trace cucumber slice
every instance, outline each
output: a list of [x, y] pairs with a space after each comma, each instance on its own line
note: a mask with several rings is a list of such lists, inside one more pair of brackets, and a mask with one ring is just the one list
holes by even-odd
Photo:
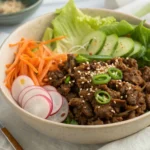
[[105, 42], [106, 38], [106, 37], [105, 33], [104, 33], [100, 31], [95, 31], [89, 34], [83, 39], [82, 44], [82, 45], [86, 45], [87, 44], [86, 50], [87, 48], [87, 53], [94, 54], [98, 54], [101, 50]]
[[104, 46], [99, 54], [100, 55], [112, 55], [112, 54], [114, 51], [118, 43], [118, 36], [116, 34], [112, 34], [112, 35], [107, 36], [106, 41], [104, 45]]
[[125, 37], [120, 37], [118, 40], [118, 45], [116, 49], [112, 55], [113, 55], [113, 57], [130, 56], [129, 55], [133, 52], [134, 48], [134, 42], [131, 38]]
[[136, 41], [134, 41], [134, 48], [133, 52], [128, 56], [130, 57], [137, 58], [138, 56], [141, 52], [142, 48], [142, 44]]

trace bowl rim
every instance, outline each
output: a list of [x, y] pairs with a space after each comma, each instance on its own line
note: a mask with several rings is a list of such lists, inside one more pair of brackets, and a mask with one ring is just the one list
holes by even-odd
[[[22, 113], [27, 117], [34, 119], [35, 121], [39, 121], [43, 123], [54, 125], [61, 127], [71, 128], [82, 129], [91, 129], [108, 128], [120, 126], [134, 122], [147, 117], [149, 114], [150, 116], [150, 111], [145, 113], [140, 116], [127, 120], [114, 123], [98, 125], [76, 125], [61, 123], [48, 120], [44, 119], [41, 118], [31, 114], [23, 109], [16, 103], [12, 102], [9, 98], [5, 93], [3, 90], [2, 86], [0, 84], [0, 91], [7, 101], [9, 103], [22, 114]], [[129, 17], [133, 19], [138, 21], [142, 21], [142, 20], [135, 16], [121, 12], [107, 9], [101, 8], [83, 8], [80, 10], [85, 11], [89, 10], [92, 11], [97, 11], [112, 12], [114, 14], [119, 14], [124, 16]], [[2, 51], [1, 50], [7, 41], [8, 38], [12, 36], [20, 29], [26, 26], [30, 23], [34, 22], [36, 20], [45, 16], [51, 15], [51, 16], [55, 14], [54, 12], [51, 12], [37, 17], [23, 24], [13, 31], [5, 40], [0, 47], [0, 56]], [[143, 24], [149, 27], [150, 27], [150, 24], [146, 23], [145, 24]]]
[[1, 17], [13, 16], [16, 15], [21, 14], [30, 10], [31, 10], [36, 6], [43, 2], [43, 0], [37, 0], [35, 3], [27, 7], [26, 7], [20, 11], [14, 13], [4, 14], [0, 14], [0, 18]]

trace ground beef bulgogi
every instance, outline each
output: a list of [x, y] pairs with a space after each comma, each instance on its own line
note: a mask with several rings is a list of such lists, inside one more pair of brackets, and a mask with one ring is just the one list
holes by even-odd
[[[57, 89], [63, 96], [67, 98], [69, 105], [69, 112], [68, 116], [72, 119], [76, 120], [80, 125], [96, 125], [112, 123], [121, 121], [133, 118], [139, 116], [143, 114], [150, 109], [150, 67], [146, 67], [139, 69], [138, 65], [136, 60], [131, 58], [117, 58], [104, 62], [100, 61], [96, 61], [83, 63], [77, 63], [74, 55], [68, 55], [68, 60], [63, 64], [59, 67], [59, 71], [51, 71], [48, 73], [49, 79], [49, 83], [57, 88]], [[102, 84], [96, 85], [92, 83], [92, 77], [97, 74], [107, 73], [107, 72], [110, 67], [114, 67], [120, 69], [123, 74], [122, 80], [115, 80], [111, 79], [107, 84]], [[95, 99], [95, 95], [94, 95], [97, 90], [102, 90], [107, 92], [111, 97], [110, 103], [105, 104], [99, 104]], [[70, 81], [66, 84], [65, 81], [68, 76], [70, 77]]]

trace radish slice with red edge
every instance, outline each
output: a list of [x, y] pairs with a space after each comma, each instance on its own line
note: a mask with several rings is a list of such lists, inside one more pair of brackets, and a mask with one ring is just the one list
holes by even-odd
[[14, 81], [12, 85], [11, 92], [13, 97], [17, 102], [18, 98], [18, 97], [21, 91], [25, 88], [29, 86], [34, 85], [34, 83], [31, 78], [27, 77], [29, 76], [22, 75], [18, 77], [14, 80]]
[[53, 109], [51, 115], [52, 115], [58, 112], [62, 105], [63, 101], [62, 96], [56, 91], [48, 91], [49, 95], [50, 94], [53, 104]]
[[48, 120], [58, 122], [62, 122], [67, 118], [69, 110], [68, 102], [67, 102], [66, 98], [63, 97], [63, 104], [59, 111], [53, 115], [50, 116], [46, 119]]
[[40, 88], [42, 87], [31, 85], [33, 86], [29, 86], [23, 89], [20, 93], [17, 101], [18, 101], [18, 105], [19, 103], [20, 105], [23, 98], [26, 93], [27, 92], [31, 90], [32, 89], [36, 88]]
[[40, 94], [41, 95], [45, 96], [46, 97], [52, 101], [52, 99], [50, 95], [47, 91], [40, 87], [36, 88], [34, 88], [26, 92], [23, 97], [20, 105], [22, 106], [20, 107], [24, 107], [27, 101], [32, 97]]
[[56, 91], [58, 90], [54, 87], [49, 85], [45, 85], [47, 86], [43, 86], [44, 89], [48, 91]]
[[34, 115], [44, 119], [46, 119], [51, 113], [53, 106], [50, 99], [49, 99], [45, 96], [41, 95], [38, 95], [31, 97], [27, 102], [24, 107], [23, 109]]

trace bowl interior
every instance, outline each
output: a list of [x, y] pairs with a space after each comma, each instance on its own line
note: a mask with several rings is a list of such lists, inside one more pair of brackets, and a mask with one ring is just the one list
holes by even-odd
[[[9, 46], [9, 44], [15, 43], [19, 41], [22, 37], [25, 38], [29, 39], [40, 40], [44, 32], [46, 27], [48, 27], [55, 16], [54, 14], [47, 14], [45, 15], [40, 17], [32, 21], [26, 23], [20, 27], [13, 33], [9, 36], [7, 40], [6, 40], [1, 48], [0, 53], [0, 60], [4, 60], [0, 62], [0, 87], [2, 92], [5, 96], [7, 101], [8, 101], [13, 105], [15, 105], [16, 109], [20, 109], [21, 110], [20, 108], [13, 99], [9, 91], [6, 87], [4, 83], [5, 76], [6, 64], [12, 63], [12, 62], [14, 58], [14, 52], [17, 50], [16, 47], [10, 49]], [[136, 24], [138, 24], [141, 20], [135, 17], [127, 15], [113, 11], [102, 9], [83, 9], [84, 12], [92, 16], [98, 16], [100, 15], [102, 17], [110, 16], [114, 16], [117, 20], [121, 20], [124, 19], [131, 23]]]
[[[17, 50], [16, 47], [12, 48], [9, 48], [9, 44], [18, 42], [22, 37], [29, 39], [40, 40], [43, 35], [45, 28], [49, 26], [55, 15], [50, 13], [43, 16], [39, 17], [32, 21], [28, 22], [21, 26], [9, 36], [0, 49], [0, 88], [2, 93], [5, 97], [5, 99], [10, 105], [13, 109], [22, 119], [24, 121], [32, 127], [37, 130], [51, 137], [71, 142], [89, 144], [101, 143], [108, 142], [119, 139], [134, 133], [144, 128], [150, 124], [150, 113], [147, 113], [139, 117], [129, 120], [111, 124], [101, 125], [80, 126], [70, 125], [49, 121], [36, 117], [20, 108], [17, 104], [13, 99], [10, 92], [6, 87], [4, 83], [5, 78], [6, 64], [12, 63], [14, 56], [14, 52]], [[128, 15], [109, 10], [101, 9], [83, 9], [84, 12], [92, 16], [99, 16], [103, 17], [110, 16], [114, 16], [118, 20], [125, 20], [131, 23], [136, 24], [140, 23], [141, 20], [135, 17]]]

